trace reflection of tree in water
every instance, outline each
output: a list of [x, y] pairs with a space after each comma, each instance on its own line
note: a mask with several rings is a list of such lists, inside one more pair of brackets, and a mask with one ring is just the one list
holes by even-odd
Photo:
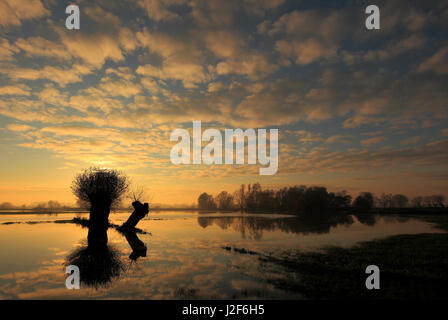
[[369, 226], [373, 226], [376, 224], [377, 220], [377, 215], [371, 214], [365, 214], [359, 213], [361, 214], [355, 213], [354, 215], [360, 223]]
[[404, 223], [410, 220], [412, 218], [408, 216], [401, 216], [395, 215], [393, 216], [382, 216], [384, 220], [388, 223], [395, 223], [397, 222]]
[[334, 213], [332, 214], [323, 214], [303, 215], [295, 217], [286, 217], [278, 218], [255, 216], [239, 216], [205, 217], [198, 217], [198, 224], [204, 228], [215, 224], [224, 230], [231, 228], [236, 231], [240, 232], [243, 239], [248, 238], [258, 240], [262, 239], [263, 231], [268, 231], [273, 232], [279, 230], [283, 232], [300, 234], [317, 233], [328, 233], [331, 227], [334, 227], [340, 224], [353, 224], [353, 219], [350, 215]]
[[252, 217], [236, 217], [223, 216], [219, 217], [198, 217], [198, 223], [201, 227], [205, 228], [214, 224], [225, 230], [231, 227], [232, 229], [241, 233], [243, 239], [249, 238], [250, 239], [261, 240], [262, 236], [263, 227]]
[[[100, 232], [95, 228], [91, 228], [87, 220], [87, 225], [89, 229], [87, 240], [87, 244], [77, 248], [68, 255], [66, 260], [65, 265], [76, 265], [80, 271], [80, 279], [82, 283], [89, 287], [99, 288], [100, 287], [107, 287], [114, 279], [118, 279], [122, 273], [126, 270], [125, 263], [122, 258], [122, 253], [115, 247], [107, 244], [107, 230], [102, 229]], [[129, 259], [134, 262], [141, 257], [146, 257], [147, 251], [147, 247], [138, 237], [136, 233], [137, 229], [131, 230], [118, 230], [119, 233], [125, 237], [132, 250]], [[84, 227], [85, 221], [79, 221], [80, 225]]]
[[388, 216], [378, 214], [356, 213], [354, 215], [358, 220], [361, 224], [367, 225], [369, 226], [373, 226], [378, 222], [380, 218], [384, 220], [387, 223], [394, 223], [398, 222], [402, 223], [407, 222], [410, 218], [411, 217], [401, 216], [394, 216], [396, 215]]
[[323, 213], [321, 214], [307, 215], [303, 216], [299, 216], [299, 220], [301, 224], [300, 230], [298, 233], [306, 234], [311, 233], [315, 233], [322, 234], [329, 233], [331, 228], [340, 225], [350, 225], [354, 223], [353, 217], [344, 213]]
[[129, 257], [132, 261], [137, 261], [138, 258], [142, 257], [146, 257], [147, 253], [147, 248], [145, 244], [139, 239], [135, 232], [119, 232], [124, 235], [126, 239], [132, 250], [132, 252]]
[[213, 220], [209, 219], [206, 217], [198, 217], [198, 224], [203, 228], [205, 228], [213, 224]]
[[82, 283], [90, 287], [98, 288], [99, 287], [107, 287], [113, 279], [118, 278], [125, 269], [125, 265], [121, 259], [121, 252], [112, 246], [108, 245], [104, 247], [92, 249], [90, 246], [80, 246], [68, 255], [65, 265], [77, 265], [80, 271], [80, 278]]

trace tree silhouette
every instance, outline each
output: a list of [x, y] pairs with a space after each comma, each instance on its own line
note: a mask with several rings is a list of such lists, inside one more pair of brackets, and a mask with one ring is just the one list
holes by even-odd
[[111, 207], [119, 204], [122, 196], [125, 194], [129, 186], [127, 177], [122, 173], [116, 170], [110, 169], [103, 169], [95, 167], [91, 167], [78, 174], [73, 181], [71, 188], [73, 193], [77, 197], [80, 204], [90, 206], [89, 234], [88, 237], [89, 245], [103, 247], [107, 245], [107, 237], [108, 219]]
[[215, 210], [217, 207], [215, 202], [213, 196], [210, 195], [206, 193], [203, 193], [199, 196], [198, 201], [198, 208], [204, 210]]
[[411, 206], [415, 208], [422, 208], [423, 206], [423, 197], [421, 196], [416, 196], [418, 197], [414, 197], [411, 201]]
[[226, 191], [223, 191], [217, 195], [215, 199], [217, 205], [220, 210], [230, 210], [234, 208], [235, 207], [234, 202], [234, 197]]
[[246, 185], [242, 184], [239, 190], [235, 191], [234, 194], [234, 200], [235, 198], [236, 205], [240, 210], [244, 210], [246, 206], [245, 201], [245, 186]]
[[355, 199], [353, 203], [353, 207], [357, 210], [364, 212], [368, 212], [369, 211], [373, 208], [374, 202], [374, 198], [372, 193], [368, 192], [361, 192]]
[[395, 208], [403, 208], [407, 207], [409, 200], [405, 195], [399, 194], [395, 194], [392, 198], [392, 206]]
[[204, 210], [228, 210], [237, 209], [248, 212], [285, 212], [298, 214], [302, 216], [314, 216], [330, 212], [353, 211], [350, 209], [355, 209], [358, 213], [369, 212], [374, 207], [383, 209], [388, 212], [395, 208], [445, 208], [445, 197], [442, 195], [434, 195], [422, 197], [415, 197], [410, 202], [407, 196], [400, 194], [382, 193], [378, 198], [369, 192], [361, 192], [352, 202], [352, 197], [346, 191], [336, 192], [328, 192], [326, 188], [321, 186], [313, 186], [309, 187], [302, 185], [297, 185], [289, 186], [278, 189], [265, 189], [258, 183], [252, 184], [242, 184], [239, 189], [231, 193], [224, 191], [221, 192], [215, 197], [204, 192], [198, 197], [198, 208]]

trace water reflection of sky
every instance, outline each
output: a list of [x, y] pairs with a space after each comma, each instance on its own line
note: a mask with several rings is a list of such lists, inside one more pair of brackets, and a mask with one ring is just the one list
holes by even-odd
[[[428, 223], [414, 218], [358, 216], [333, 216], [320, 219], [304, 219], [283, 215], [198, 214], [187, 212], [155, 212], [140, 222], [139, 227], [152, 234], [138, 234], [138, 238], [148, 247], [147, 256], [133, 262], [128, 258], [132, 251], [124, 236], [112, 228], [108, 232], [109, 244], [116, 248], [125, 266], [124, 274], [106, 287], [95, 289], [82, 286], [80, 290], [66, 290], [64, 264], [69, 253], [85, 243], [88, 230], [72, 223], [59, 223], [73, 218], [74, 214], [46, 215], [0, 215], [0, 298], [6, 299], [25, 298], [119, 298], [154, 299], [214, 298], [301, 298], [296, 295], [276, 289], [266, 280], [280, 277], [279, 267], [259, 262], [258, 257], [224, 250], [224, 246], [243, 248], [266, 254], [290, 249], [317, 250], [325, 246], [332, 245], [348, 247], [358, 242], [400, 234], [411, 234], [429, 232], [441, 232]], [[130, 213], [111, 214], [111, 222], [121, 224]]]

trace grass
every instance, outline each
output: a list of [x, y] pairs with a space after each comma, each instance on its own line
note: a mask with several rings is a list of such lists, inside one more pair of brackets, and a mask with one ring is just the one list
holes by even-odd
[[[365, 242], [348, 249], [335, 247], [325, 248], [323, 252], [315, 253], [287, 252], [280, 257], [262, 256], [261, 260], [281, 265], [287, 270], [284, 278], [268, 280], [281, 289], [302, 293], [310, 299], [448, 299], [448, 233], [438, 234], [399, 235], [380, 240]], [[365, 281], [368, 276], [365, 272], [367, 265], [377, 265], [380, 269], [380, 290], [366, 290]], [[436, 223], [438, 228], [448, 230], [448, 215], [424, 217], [427, 221]]]

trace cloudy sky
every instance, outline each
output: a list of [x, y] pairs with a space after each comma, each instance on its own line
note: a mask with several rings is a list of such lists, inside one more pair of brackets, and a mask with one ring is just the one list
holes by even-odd
[[[236, 189], [240, 183], [258, 182], [273, 187], [289, 184], [323, 185], [332, 191], [345, 189], [354, 194], [361, 191], [405, 193], [409, 196], [448, 192], [448, 37], [448, 6], [446, 1], [374, 1], [381, 11], [381, 30], [365, 29], [365, 8], [372, 1], [193, 0], [75, 1], [81, 12], [81, 30], [65, 29], [65, 2], [53, 0], [0, 0], [0, 200], [18, 204], [54, 200], [64, 203], [74, 203], [69, 187], [75, 172], [92, 165], [122, 169], [138, 184], [145, 186], [154, 197], [153, 202], [169, 204], [194, 203], [201, 191], [213, 193]], [[191, 128], [193, 120], [201, 120], [204, 128], [279, 128], [279, 169], [275, 176], [258, 176], [259, 166], [199, 165], [172, 165], [169, 158], [171, 147], [169, 136], [174, 128]]]

